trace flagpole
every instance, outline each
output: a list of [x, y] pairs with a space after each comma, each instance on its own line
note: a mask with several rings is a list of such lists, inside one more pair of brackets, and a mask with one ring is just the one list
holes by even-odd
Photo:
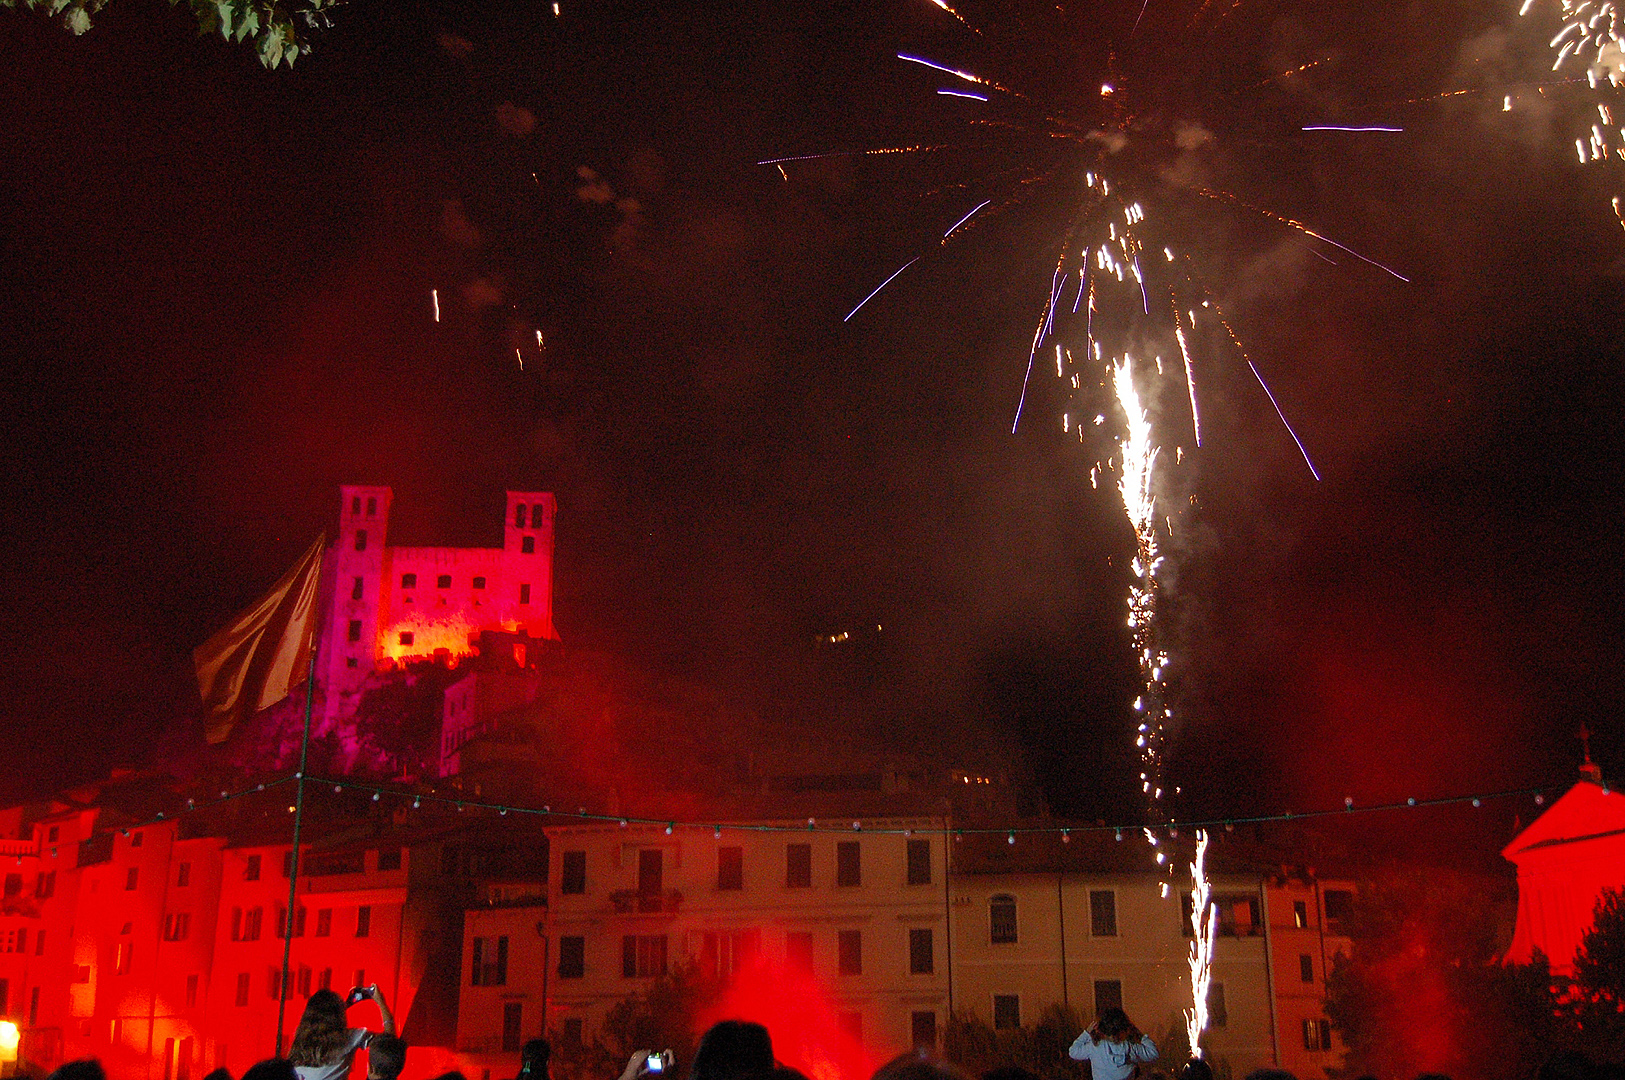
[[[305, 787], [312, 716], [313, 694], [318, 662], [321, 621], [318, 616], [312, 636], [299, 764], [296, 774], [296, 797], [289, 874], [289, 893], [284, 925], [284, 947], [281, 970], [275, 1049], [274, 1057], [282, 1058], [286, 1002], [288, 997], [291, 948], [296, 922], [296, 891], [300, 860], [300, 848]], [[320, 580], [318, 575], [318, 596]]]

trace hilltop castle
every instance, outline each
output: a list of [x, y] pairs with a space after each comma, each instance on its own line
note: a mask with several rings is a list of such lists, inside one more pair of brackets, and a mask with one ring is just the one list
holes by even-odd
[[480, 631], [500, 630], [557, 640], [552, 614], [555, 497], [547, 492], [507, 491], [502, 548], [396, 547], [387, 545], [392, 489], [387, 486], [343, 485], [337, 539], [324, 556], [323, 576], [328, 590], [317, 670], [324, 693], [323, 724], [354, 712], [366, 676], [404, 661], [445, 655], [458, 659], [472, 654]]

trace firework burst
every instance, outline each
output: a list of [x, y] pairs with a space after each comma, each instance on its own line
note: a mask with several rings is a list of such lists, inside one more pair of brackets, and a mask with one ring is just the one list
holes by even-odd
[[[1207, 159], [1219, 137], [1214, 117], [1246, 118], [1240, 143], [1257, 146], [1271, 129], [1278, 139], [1397, 133], [1391, 126], [1260, 122], [1259, 98], [1319, 64], [1314, 59], [1267, 78], [1225, 86], [1236, 69], [1217, 58], [1203, 71], [1200, 58], [1215, 55], [1219, 30], [1234, 23], [1240, 1], [1186, 0], [1164, 5], [1133, 3], [1122, 10], [1121, 41], [1106, 48], [1098, 11], [1086, 23], [1056, 7], [1019, 24], [1040, 52], [1054, 52], [1056, 41], [1074, 41], [1097, 55], [1099, 79], [1068, 79], [1060, 92], [1045, 93], [1002, 71], [995, 77], [952, 55], [897, 52], [898, 61], [935, 75], [940, 96], [975, 100], [963, 149], [980, 156], [984, 190], [946, 214], [932, 241], [864, 294], [845, 318], [852, 319], [933, 248], [960, 242], [1046, 191], [1067, 221], [1044, 239], [1050, 270], [1013, 412], [1012, 432], [1023, 424], [1033, 378], [1054, 360], [1054, 375], [1069, 398], [1059, 425], [1100, 457], [1089, 475], [1096, 486], [1102, 473], [1118, 472], [1118, 491], [1136, 542], [1126, 608], [1142, 684], [1133, 705], [1146, 821], [1143, 833], [1169, 890], [1175, 865], [1169, 843], [1178, 836], [1165, 760], [1174, 714], [1169, 702], [1170, 646], [1159, 624], [1166, 547], [1175, 521], [1159, 507], [1158, 492], [1183, 484], [1168, 474], [1204, 443], [1201, 403], [1204, 381], [1247, 371], [1259, 386], [1318, 481], [1311, 455], [1188, 254], [1176, 250], [1173, 227], [1154, 221], [1147, 207], [1180, 199], [1290, 237], [1330, 263], [1343, 254], [1359, 261], [1346, 270], [1406, 282], [1402, 273], [1294, 216], [1249, 201], [1220, 186]], [[1191, 867], [1196, 898], [1191, 965], [1193, 1000], [1187, 1024], [1192, 1051], [1199, 1053], [1214, 940], [1202, 834]], [[977, 11], [929, 0], [955, 21], [962, 44], [977, 52], [994, 34], [978, 25]], [[941, 143], [832, 152], [846, 156], [962, 149]], [[776, 167], [829, 155], [825, 152], [768, 159]]]

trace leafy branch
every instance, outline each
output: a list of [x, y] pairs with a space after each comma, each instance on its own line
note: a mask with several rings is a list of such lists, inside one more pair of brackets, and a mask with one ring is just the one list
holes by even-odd
[[[330, 12], [344, 0], [170, 0], [172, 6], [186, 5], [197, 20], [201, 34], [219, 33], [225, 40], [236, 43], [251, 42], [266, 68], [274, 68], [284, 62], [291, 66], [297, 58], [311, 51], [309, 40], [310, 32], [331, 26]], [[93, 15], [97, 15], [111, 0], [0, 0], [0, 6], [41, 12], [61, 19], [63, 26], [77, 36], [91, 29]]]

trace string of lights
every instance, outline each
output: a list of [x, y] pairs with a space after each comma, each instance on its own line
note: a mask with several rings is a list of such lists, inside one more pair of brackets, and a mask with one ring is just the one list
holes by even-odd
[[[313, 786], [331, 785], [334, 795], [349, 790], [371, 795], [372, 802], [381, 802], [387, 797], [420, 809], [426, 804], [454, 807], [458, 811], [483, 811], [585, 823], [662, 828], [665, 833], [709, 831], [718, 839], [724, 833], [864, 833], [906, 836], [921, 832], [949, 832], [958, 840], [968, 836], [1003, 836], [1013, 845], [1019, 837], [1058, 837], [1065, 843], [1074, 835], [1112, 834], [1117, 841], [1134, 835], [1179, 837], [1181, 830], [1220, 829], [1229, 832], [1239, 825], [1269, 824], [1462, 805], [1478, 808], [1489, 802], [1531, 797], [1536, 806], [1544, 806], [1549, 788], [1536, 787], [1443, 796], [1361, 805], [1346, 797], [1342, 807], [1178, 821], [1152, 830], [1141, 824], [1053, 824], [1006, 826], [955, 826], [927, 829], [896, 825], [867, 826], [862, 819], [806, 819], [805, 823], [710, 821], [595, 813], [579, 807], [573, 810], [501, 802], [393, 787], [348, 778], [312, 776], [304, 777]], [[120, 827], [124, 833], [260, 793], [294, 782], [300, 777], [296, 771], [206, 800], [187, 799], [184, 809], [157, 813], [146, 821]]]

